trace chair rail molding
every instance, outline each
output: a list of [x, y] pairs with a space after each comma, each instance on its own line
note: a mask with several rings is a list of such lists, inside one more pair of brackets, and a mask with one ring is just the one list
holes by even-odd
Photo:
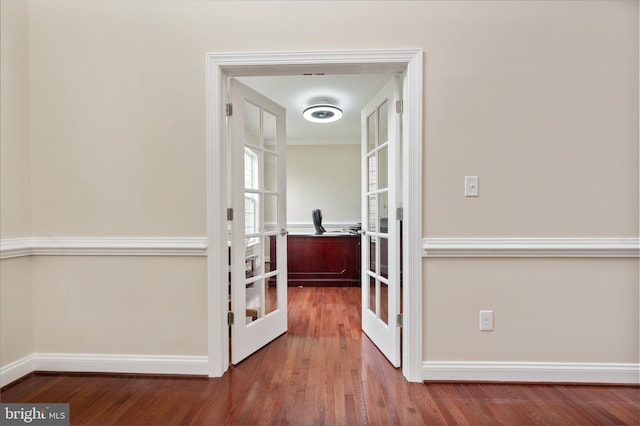
[[34, 255], [64, 255], [87, 256], [93, 255], [102, 256], [191, 256], [207, 256], [207, 237], [201, 237], [25, 237], [25, 238], [0, 239], [0, 259], [3, 259]]
[[508, 257], [541, 258], [553, 258], [557, 257], [574, 258], [635, 258], [640, 257], [640, 238], [423, 238], [423, 257], [430, 258]]
[[0, 259], [4, 259], [18, 257], [28, 256], [32, 255], [31, 238], [27, 237], [22, 238], [8, 238], [0, 239]]

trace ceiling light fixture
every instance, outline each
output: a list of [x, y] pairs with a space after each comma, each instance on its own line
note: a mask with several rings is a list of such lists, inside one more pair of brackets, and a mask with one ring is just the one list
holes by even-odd
[[338, 120], [342, 117], [343, 113], [342, 109], [336, 106], [329, 103], [319, 103], [310, 106], [303, 111], [303, 115], [305, 119], [312, 122], [323, 123], [333, 122]]

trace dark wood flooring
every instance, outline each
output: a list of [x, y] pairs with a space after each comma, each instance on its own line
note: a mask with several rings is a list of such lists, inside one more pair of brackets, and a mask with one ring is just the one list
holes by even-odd
[[113, 425], [224, 425], [280, 425], [636, 425], [640, 424], [640, 388], [631, 386], [532, 385], [518, 384], [433, 384], [407, 383], [400, 372], [392, 367], [360, 331], [360, 288], [314, 288], [289, 288], [289, 332], [230, 370], [221, 378], [200, 378], [46, 374], [36, 374], [4, 391], [0, 397], [3, 402], [69, 402], [72, 424]]

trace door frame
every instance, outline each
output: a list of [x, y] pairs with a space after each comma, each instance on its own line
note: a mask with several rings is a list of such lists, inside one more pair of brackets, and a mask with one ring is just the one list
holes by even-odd
[[246, 76], [292, 75], [311, 72], [318, 73], [403, 73], [403, 99], [404, 105], [402, 119], [403, 160], [402, 175], [403, 235], [403, 313], [402, 372], [407, 381], [422, 382], [422, 343], [423, 337], [422, 292], [422, 217], [423, 79], [423, 51], [419, 49], [395, 50], [326, 51], [308, 52], [234, 53], [207, 53], [206, 58], [206, 96], [207, 248], [208, 371], [210, 377], [221, 377], [229, 367], [229, 331], [227, 323], [228, 295], [227, 190], [228, 186], [226, 121], [225, 106], [227, 99], [227, 77]]

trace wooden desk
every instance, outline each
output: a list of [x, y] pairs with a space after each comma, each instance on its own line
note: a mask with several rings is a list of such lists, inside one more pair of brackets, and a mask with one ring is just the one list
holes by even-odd
[[[300, 235], [292, 234], [288, 235], [287, 251], [288, 261], [288, 287], [308, 286], [339, 287], [354, 286], [360, 286], [361, 276], [361, 236], [354, 234], [334, 234], [329, 233], [322, 235]], [[270, 252], [275, 253], [275, 249]]]

